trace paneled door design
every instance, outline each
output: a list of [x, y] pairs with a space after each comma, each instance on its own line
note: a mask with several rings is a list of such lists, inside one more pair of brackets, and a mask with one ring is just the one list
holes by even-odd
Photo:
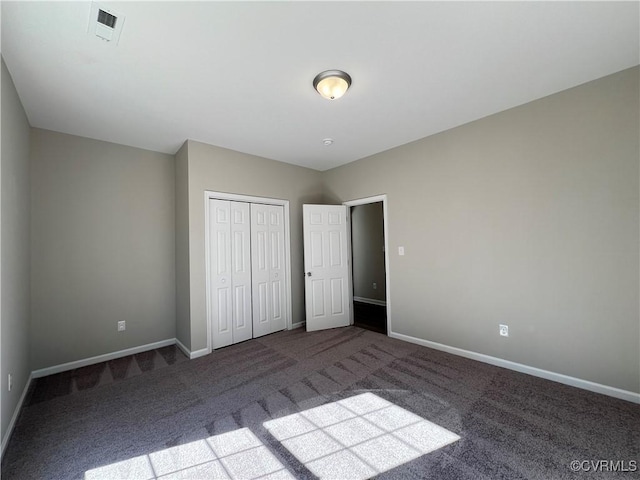
[[284, 263], [285, 247], [284, 210], [282, 206], [257, 204], [251, 203], [251, 244], [252, 266], [253, 308], [253, 338], [286, 329], [285, 294], [285, 272]]
[[211, 292], [211, 305], [213, 317], [212, 328], [212, 347], [215, 349], [252, 338], [250, 227], [250, 210], [249, 203], [221, 200], [210, 200], [209, 217], [210, 238], [212, 245], [210, 252]]
[[347, 326], [351, 323], [348, 253], [347, 220], [347, 207], [342, 205], [303, 205], [304, 260], [305, 272], [306, 328], [309, 331]]

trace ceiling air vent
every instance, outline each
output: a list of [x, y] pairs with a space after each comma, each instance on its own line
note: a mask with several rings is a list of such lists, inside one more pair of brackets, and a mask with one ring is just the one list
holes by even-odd
[[117, 18], [117, 17], [99, 8], [98, 13], [98, 17], [97, 21], [102, 24], [112, 29], [114, 29], [116, 24]]
[[91, 12], [89, 22], [88, 33], [96, 36], [103, 40], [113, 44], [117, 44], [120, 37], [121, 30], [124, 23], [124, 16], [111, 9], [96, 3], [91, 3]]

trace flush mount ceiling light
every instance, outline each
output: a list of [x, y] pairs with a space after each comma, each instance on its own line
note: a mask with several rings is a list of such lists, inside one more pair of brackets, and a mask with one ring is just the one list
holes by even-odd
[[313, 80], [313, 85], [320, 95], [327, 99], [333, 100], [342, 97], [350, 86], [352, 81], [350, 76], [345, 72], [338, 70], [330, 70], [319, 73]]

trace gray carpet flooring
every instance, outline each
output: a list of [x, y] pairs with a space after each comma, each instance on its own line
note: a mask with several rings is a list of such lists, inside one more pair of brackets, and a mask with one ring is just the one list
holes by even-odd
[[[377, 478], [484, 479], [515, 479], [640, 478], [637, 472], [573, 472], [570, 467], [573, 460], [616, 460], [640, 463], [640, 409], [638, 405], [410, 344], [355, 327], [308, 333], [301, 330], [286, 331], [231, 346], [195, 360], [185, 361], [169, 351], [163, 351], [161, 368], [150, 367], [151, 355], [141, 357], [128, 367], [104, 365], [85, 372], [93, 381], [77, 375], [68, 380], [40, 379], [34, 382], [2, 461], [2, 479], [80, 479], [91, 469], [244, 428], [249, 429], [294, 478], [315, 478], [311, 471], [265, 428], [265, 422], [367, 392], [372, 393], [458, 435], [460, 440], [380, 474]], [[126, 374], [131, 367], [136, 375]]]

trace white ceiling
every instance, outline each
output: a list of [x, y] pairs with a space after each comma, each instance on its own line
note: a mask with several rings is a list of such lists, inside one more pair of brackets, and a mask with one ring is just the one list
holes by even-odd
[[[126, 16], [119, 44], [113, 46], [87, 33], [91, 2], [2, 2], [2, 51], [32, 126], [174, 154], [186, 138], [320, 170], [326, 170], [639, 64], [640, 60], [639, 3], [587, 2], [469, 2], [223, 2], [98, 2]], [[314, 76], [325, 69], [342, 69], [353, 77], [353, 86], [343, 98], [332, 102], [319, 96], [311, 87]], [[321, 141], [329, 136], [336, 141], [328, 147]]]

